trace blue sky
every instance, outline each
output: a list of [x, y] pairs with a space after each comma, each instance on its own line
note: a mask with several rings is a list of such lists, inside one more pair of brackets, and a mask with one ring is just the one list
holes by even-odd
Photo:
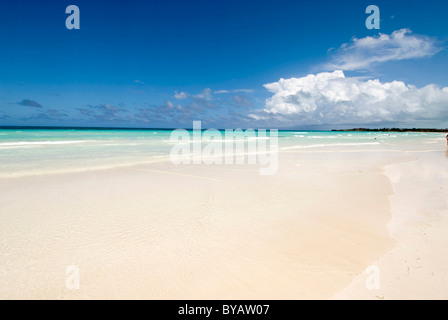
[[[359, 126], [391, 126], [448, 127], [448, 54], [445, 48], [448, 37], [447, 21], [448, 1], [349, 0], [337, 1], [234, 0], [194, 1], [124, 1], [2, 0], [0, 8], [0, 125], [143, 127], [191, 127], [193, 120], [202, 120], [204, 127], [227, 128], [237, 127], [326, 129]], [[380, 7], [381, 25], [379, 30], [367, 30], [365, 8], [371, 3]], [[80, 8], [80, 30], [67, 30], [65, 7], [73, 4]]]

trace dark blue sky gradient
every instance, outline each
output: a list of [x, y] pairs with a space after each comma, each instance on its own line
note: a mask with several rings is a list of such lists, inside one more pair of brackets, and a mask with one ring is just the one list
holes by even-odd
[[[144, 108], [159, 108], [161, 113], [168, 101], [185, 108], [196, 108], [192, 101], [177, 101], [173, 97], [175, 91], [197, 94], [208, 87], [212, 90], [247, 90], [237, 94], [240, 98], [228, 95], [214, 101], [214, 105], [202, 113], [205, 119], [217, 119], [215, 126], [221, 127], [232, 124], [231, 114], [239, 100], [245, 98], [244, 108], [261, 109], [268, 94], [262, 85], [282, 78], [297, 77], [320, 71], [318, 66], [328, 61], [328, 49], [338, 47], [355, 37], [360, 38], [379, 34], [377, 30], [367, 30], [364, 23], [367, 16], [364, 12], [367, 5], [376, 4], [381, 8], [381, 33], [389, 34], [401, 28], [410, 28], [415, 33], [446, 41], [448, 1], [400, 1], [396, 0], [378, 1], [323, 0], [305, 1], [270, 0], [148, 1], [137, 0], [125, 1], [98, 0], [82, 1], [45, 0], [39, 1], [1, 0], [0, 8], [0, 125], [54, 125], [184, 127], [185, 119], [179, 119], [179, 114], [166, 115], [143, 121], [133, 116]], [[384, 81], [401, 80], [421, 87], [430, 83], [447, 87], [447, 54], [445, 49], [430, 59], [389, 63], [372, 71], [368, 74]], [[81, 8], [81, 30], [66, 30], [65, 25], [65, 9], [71, 3]], [[107, 105], [116, 108], [106, 116], [93, 117], [82, 110]], [[18, 104], [25, 99], [37, 101], [43, 108], [35, 108]]]

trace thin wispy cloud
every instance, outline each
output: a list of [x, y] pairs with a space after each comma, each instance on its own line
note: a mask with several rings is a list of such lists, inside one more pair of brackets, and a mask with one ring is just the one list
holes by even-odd
[[195, 116], [195, 111], [191, 108], [186, 108], [179, 105], [175, 105], [172, 101], [167, 100], [164, 104], [160, 105], [152, 105], [140, 108], [138, 108], [136, 113], [134, 114], [133, 119], [137, 121], [146, 123], [150, 124], [163, 125], [168, 125], [174, 121], [181, 121], [184, 123], [191, 121]]
[[66, 113], [56, 109], [49, 109], [44, 112], [34, 115], [27, 117], [23, 117], [19, 119], [23, 121], [36, 120], [40, 121], [42, 120], [55, 121], [59, 120], [66, 119], [69, 115]]
[[205, 108], [210, 108], [214, 109], [218, 107], [211, 101], [214, 99], [212, 91], [210, 88], [204, 88], [202, 91], [197, 94], [191, 94], [187, 92], [182, 91], [180, 92], [175, 91], [174, 98], [177, 100], [184, 100], [189, 99], [190, 101], [190, 107], [203, 110]]
[[245, 94], [253, 91], [248, 89], [224, 90], [215, 91], [209, 88], [205, 88], [196, 93], [191, 93], [183, 91], [175, 91], [173, 98], [160, 105], [152, 105], [138, 108], [133, 116], [133, 120], [156, 126], [172, 127], [174, 123], [181, 123], [187, 127], [195, 120], [200, 119], [204, 125], [211, 126], [218, 123], [221, 128], [224, 124], [233, 125], [247, 126], [251, 119], [245, 114], [249, 108], [253, 108], [254, 104]]
[[254, 104], [248, 99], [246, 95], [242, 94], [240, 94], [232, 96], [232, 100], [231, 101], [238, 107], [250, 107], [248, 108], [254, 107]]
[[251, 93], [255, 91], [251, 89], [235, 89], [233, 90], [218, 90], [214, 91], [215, 94], [219, 94], [236, 93]]
[[183, 100], [189, 98], [189, 97], [210, 98], [212, 94], [222, 94], [243, 93], [252, 93], [255, 91], [252, 89], [242, 89], [224, 90], [226, 89], [220, 90], [216, 90], [212, 91], [210, 88], [206, 88], [202, 90], [202, 92], [196, 95], [191, 95], [190, 93], [182, 91], [181, 92], [175, 91], [174, 98], [179, 100]]
[[435, 39], [428, 36], [413, 34], [410, 29], [400, 29], [389, 35], [380, 33], [378, 36], [370, 36], [358, 39], [354, 37], [350, 43], [345, 43], [337, 49], [329, 51], [331, 55], [331, 61], [323, 66], [327, 70], [367, 70], [379, 64], [391, 61], [395, 61], [422, 58], [432, 56], [442, 49], [439, 42]]
[[86, 116], [92, 119], [103, 121], [114, 121], [123, 119], [120, 114], [122, 112], [127, 112], [127, 110], [123, 108], [114, 106], [109, 104], [100, 104], [98, 105], [89, 105], [85, 108], [78, 109], [82, 115]]

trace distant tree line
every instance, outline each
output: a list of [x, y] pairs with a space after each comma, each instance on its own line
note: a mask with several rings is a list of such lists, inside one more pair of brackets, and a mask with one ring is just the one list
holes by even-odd
[[448, 128], [443, 129], [427, 128], [381, 128], [377, 129], [363, 128], [355, 128], [351, 129], [342, 129], [336, 130], [338, 129], [331, 130], [334, 131], [358, 131], [385, 132], [439, 132], [443, 133], [447, 132], [448, 134]]

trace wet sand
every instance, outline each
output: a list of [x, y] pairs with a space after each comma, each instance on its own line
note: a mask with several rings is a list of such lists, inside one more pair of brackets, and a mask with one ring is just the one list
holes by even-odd
[[[423, 153], [365, 148], [336, 148], [332, 150], [285, 150], [280, 152], [279, 173], [271, 176], [260, 176], [256, 165], [176, 165], [166, 162], [90, 172], [34, 176], [0, 180], [0, 298], [51, 299], [309, 299], [349, 298], [447, 297], [448, 290], [442, 281], [447, 280], [445, 245], [448, 241], [443, 213], [446, 208], [446, 158], [444, 153]], [[377, 265], [381, 272], [381, 290], [366, 289], [364, 270], [370, 265]], [[69, 290], [66, 286], [66, 267], [76, 265], [81, 273], [79, 290]], [[430, 171], [444, 164], [444, 173]], [[416, 170], [422, 174], [408, 178]]]

